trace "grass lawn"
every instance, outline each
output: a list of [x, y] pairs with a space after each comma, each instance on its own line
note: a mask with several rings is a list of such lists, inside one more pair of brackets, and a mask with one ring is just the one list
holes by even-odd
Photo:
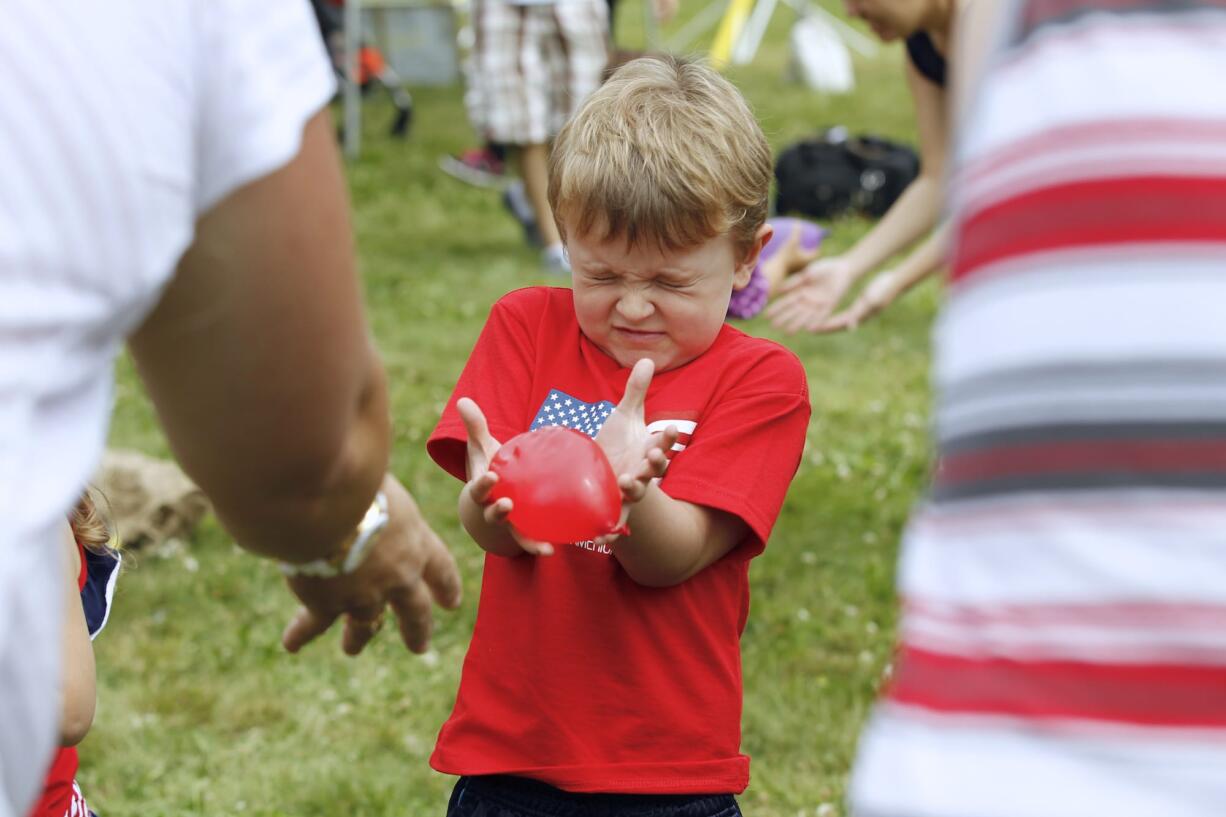
[[[273, 565], [241, 554], [215, 522], [209, 520], [190, 541], [139, 555], [121, 580], [112, 624], [97, 643], [100, 705], [93, 732], [82, 746], [81, 780], [90, 802], [105, 815], [441, 815], [452, 781], [425, 764], [438, 729], [450, 709], [475, 613], [483, 554], [463, 533], [453, 512], [458, 485], [428, 462], [423, 445], [492, 302], [511, 288], [547, 282], [495, 194], [464, 186], [436, 170], [437, 157], [472, 143], [458, 89], [414, 89], [416, 119], [410, 140], [398, 143], [382, 135], [391, 111], [378, 102], [368, 106], [366, 151], [350, 171], [358, 247], [373, 326], [390, 372], [395, 428], [393, 466], [455, 553], [464, 575], [466, 598], [461, 611], [439, 615], [433, 649], [425, 658], [410, 655], [388, 630], [356, 661], [341, 656], [336, 632], [295, 657], [281, 652], [278, 637], [294, 606]], [[754, 601], [743, 643], [746, 682], [743, 749], [753, 757], [753, 780], [741, 803], [750, 816], [839, 815], [855, 738], [890, 659], [895, 614], [891, 580], [900, 526], [922, 487], [927, 461], [927, 345], [937, 289], [929, 284], [853, 335], [785, 339], [805, 363], [815, 405], [806, 454], [769, 547], [752, 568]], [[776, 149], [822, 125], [834, 123], [913, 140], [914, 130], [898, 47], [857, 63], [859, 90], [852, 97], [824, 98], [784, 80], [790, 11], [780, 9], [755, 64], [729, 73], [751, 101]], [[164, 456], [167, 449], [130, 365], [120, 361], [112, 443]], [[834, 223], [828, 251], [843, 249], [866, 230], [864, 221]], [[619, 32], [622, 43], [640, 42], [638, 5], [627, 2]], [[764, 321], [747, 324], [751, 333], [778, 337]], [[703, 4], [689, 0], [682, 17]]]

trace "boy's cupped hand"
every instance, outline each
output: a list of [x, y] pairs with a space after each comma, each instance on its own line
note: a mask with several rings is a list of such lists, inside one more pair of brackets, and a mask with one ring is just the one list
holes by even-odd
[[482, 515], [487, 525], [505, 528], [519, 547], [531, 555], [550, 555], [554, 552], [551, 544], [524, 537], [507, 519], [515, 506], [509, 496], [492, 501], [491, 493], [498, 481], [498, 475], [489, 470], [492, 459], [501, 447], [501, 443], [492, 436], [483, 412], [475, 401], [464, 396], [457, 401], [457, 409], [467, 431], [467, 449], [466, 456], [468, 481], [462, 491], [473, 503], [482, 508]]
[[[654, 373], [654, 363], [645, 357], [637, 362], [629, 375], [622, 399], [601, 428], [595, 439], [606, 455], [616, 475], [623, 502], [621, 522], [626, 523], [631, 506], [643, 499], [654, 480], [663, 476], [668, 463], [666, 452], [676, 443], [678, 436], [677, 428], [670, 425], [664, 431], [652, 433], [647, 430], [645, 419], [645, 401]], [[611, 535], [604, 540], [611, 541], [618, 537]]]

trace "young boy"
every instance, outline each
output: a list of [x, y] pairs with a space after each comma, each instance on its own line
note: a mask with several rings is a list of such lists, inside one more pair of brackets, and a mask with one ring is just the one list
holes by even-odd
[[[496, 303], [427, 448], [433, 459], [465, 483], [460, 499], [461, 522], [487, 554], [478, 615], [454, 711], [442, 729], [430, 764], [439, 771], [463, 776], [452, 794], [449, 816], [574, 814], [730, 817], [739, 813], [733, 796], [747, 786], [749, 758], [740, 753], [741, 682], [739, 640], [748, 612], [748, 563], [764, 546], [799, 460], [810, 413], [802, 365], [788, 350], [723, 323], [733, 289], [744, 286], [771, 231], [765, 222], [772, 161], [768, 146], [745, 102], [728, 82], [706, 67], [647, 57], [622, 67], [561, 131], [551, 157], [549, 195], [573, 263], [573, 289], [533, 288], [514, 291]], [[630, 534], [574, 544], [531, 542], [508, 525], [509, 499], [489, 500], [496, 478], [486, 467], [502, 440], [547, 425], [563, 425], [595, 435], [617, 472]]]

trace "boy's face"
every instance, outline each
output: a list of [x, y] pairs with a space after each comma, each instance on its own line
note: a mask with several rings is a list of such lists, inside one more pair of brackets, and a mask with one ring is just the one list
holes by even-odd
[[647, 246], [628, 247], [620, 236], [604, 242], [591, 235], [570, 235], [567, 248], [573, 271], [574, 304], [580, 328], [599, 348], [626, 368], [643, 358], [651, 358], [657, 372], [677, 368], [697, 358], [713, 344], [723, 324], [732, 291], [747, 284], [762, 247], [769, 238], [772, 229], [764, 224], [748, 253], [738, 253], [729, 235], [718, 236], [689, 249], [669, 251]]

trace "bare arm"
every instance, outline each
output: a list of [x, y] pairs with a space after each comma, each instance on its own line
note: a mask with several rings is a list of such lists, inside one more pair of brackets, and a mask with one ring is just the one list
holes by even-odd
[[969, 115], [972, 98], [979, 78], [985, 69], [988, 54], [994, 44], [993, 38], [1002, 21], [1002, 17], [1006, 10], [1006, 4], [963, 0], [955, 22], [952, 52], [955, 58], [952, 63], [955, 67], [950, 81], [952, 90], [951, 121], [955, 129], [959, 128], [965, 117]]
[[306, 125], [300, 154], [285, 167], [234, 192], [199, 220], [196, 236], [162, 301], [131, 341], [131, 349], [177, 458], [213, 501], [220, 518], [242, 546], [257, 553], [302, 562], [326, 555], [355, 527], [379, 485], [387, 463], [390, 429], [383, 371], [367, 336], [354, 262], [345, 191], [327, 114], [319, 113]]
[[688, 579], [724, 556], [748, 534], [748, 526], [738, 517], [725, 512], [674, 499], [653, 483], [645, 491], [641, 499], [632, 506], [628, 521], [631, 533], [616, 540], [612, 546], [614, 555], [633, 580], [646, 586], [663, 587], [675, 585]]
[[431, 599], [448, 608], [460, 604], [460, 580], [453, 560], [404, 488], [386, 472], [391, 437], [384, 371], [367, 334], [355, 265], [344, 183], [328, 114], [323, 110], [306, 124], [300, 152], [288, 165], [235, 191], [199, 220], [196, 235], [162, 301], [131, 340], [131, 349], [177, 458], [212, 500], [220, 519], [244, 549], [290, 562], [307, 562], [336, 553], [356, 527], [381, 485], [389, 502], [389, 521], [364, 562], [351, 574], [333, 578], [294, 577], [288, 584], [303, 604], [282, 636], [285, 647], [294, 652], [345, 616], [343, 649], [357, 654], [378, 630], [383, 609], [390, 604], [399, 619], [402, 641], [415, 652], [427, 649], [431, 626]]
[[466, 428], [467, 437], [466, 458], [466, 473], [468, 480], [460, 495], [458, 510], [461, 522], [466, 531], [481, 548], [494, 555], [512, 557], [530, 553], [536, 555], [550, 555], [554, 552], [551, 544], [528, 539], [513, 529], [508, 520], [513, 501], [505, 497], [496, 501], [492, 500], [491, 493], [498, 479], [497, 475], [489, 469], [490, 462], [501, 446], [500, 442], [491, 436], [486, 418], [478, 405], [470, 398], [464, 397], [457, 402], [457, 408]]
[[[631, 578], [646, 586], [670, 586], [682, 582], [722, 557], [748, 534], [748, 526], [734, 515], [668, 497], [655, 482], [665, 471], [668, 462], [664, 452], [677, 441], [676, 428], [670, 428], [659, 434], [648, 434], [644, 421], [644, 402], [655, 369], [649, 359], [639, 360], [630, 374], [623, 397], [596, 437], [617, 476], [623, 504], [623, 521], [630, 527], [630, 535], [613, 534], [602, 538]], [[491, 554], [508, 557], [527, 555], [550, 556], [554, 551], [551, 544], [527, 539], [508, 522], [513, 505], [509, 498], [491, 499], [491, 493], [499, 478], [487, 466], [501, 445], [489, 432], [488, 424], [478, 405], [469, 398], [461, 398], [456, 405], [467, 432], [467, 475], [469, 479], [460, 495], [459, 512], [462, 524], [478, 545]]]
[[494, 555], [510, 557], [523, 555], [526, 551], [517, 544], [508, 526], [488, 517], [486, 509], [489, 505], [478, 502], [479, 498], [488, 498], [488, 490], [478, 493], [486, 483], [492, 488], [493, 480], [492, 475], [481, 482], [470, 481], [460, 495], [459, 506], [459, 516], [463, 527], [473, 540], [484, 550]]
[[[943, 269], [948, 261], [949, 233], [948, 224], [943, 224], [895, 268], [881, 272], [863, 289], [851, 305], [813, 329], [818, 332], [837, 331], [852, 328], [887, 307], [900, 296], [930, 275]], [[963, 1], [955, 28], [951, 51], [957, 70], [951, 73], [947, 121], [954, 129], [968, 113], [974, 82], [981, 70], [1001, 9], [999, 4]], [[952, 134], [944, 134], [941, 139], [952, 140]]]
[[876, 225], [845, 254], [855, 278], [859, 278], [878, 267], [928, 233], [938, 221], [942, 210], [947, 141], [947, 94], [945, 90], [922, 77], [909, 60], [907, 66], [908, 85], [914, 102], [921, 160], [920, 174]]
[[631, 533], [605, 537], [622, 567], [638, 583], [649, 586], [671, 586], [684, 581], [725, 555], [748, 533], [748, 525], [731, 514], [672, 498], [659, 487], [658, 479], [664, 475], [667, 465], [666, 453], [677, 440], [677, 430], [671, 426], [660, 434], [648, 434], [644, 421], [645, 400], [655, 368], [649, 359], [642, 359], [635, 364], [627, 381], [623, 397], [596, 437], [617, 475], [622, 496], [624, 519]]
[[[815, 260], [802, 272], [785, 280], [780, 289], [781, 295], [766, 310], [772, 324], [786, 331], [832, 331], [848, 327], [846, 321], [832, 319], [831, 314], [855, 282], [928, 233], [938, 221], [942, 208], [948, 129], [947, 92], [921, 76], [908, 60], [907, 78], [915, 106], [921, 158], [921, 174], [903, 193], [881, 220], [844, 255]], [[919, 257], [902, 262], [914, 266], [907, 276], [917, 282], [938, 266], [929, 263], [934, 244], [918, 249]]]
[[[837, 331], [851, 328], [884, 309], [897, 298], [932, 274], [946, 268], [950, 238], [948, 224], [942, 224], [895, 268], [881, 272], [863, 290], [851, 305], [819, 326], [816, 331]], [[952, 41], [953, 64], [959, 69], [951, 74], [947, 121], [955, 127], [967, 113], [970, 93], [984, 60], [1000, 10], [999, 4], [965, 1], [962, 5]], [[953, 134], [945, 133], [941, 138], [950, 141]]]
[[856, 328], [859, 324], [886, 308], [900, 296], [932, 274], [944, 268], [947, 260], [948, 229], [945, 224], [935, 230], [929, 237], [896, 268], [881, 272], [870, 281], [847, 308], [833, 315], [813, 331], [820, 332], [833, 332]]
[[95, 661], [78, 585], [81, 562], [79, 551], [70, 531], [65, 523], [65, 555], [62, 634], [61, 745], [72, 746], [82, 741], [91, 728], [96, 709], [96, 676]]

